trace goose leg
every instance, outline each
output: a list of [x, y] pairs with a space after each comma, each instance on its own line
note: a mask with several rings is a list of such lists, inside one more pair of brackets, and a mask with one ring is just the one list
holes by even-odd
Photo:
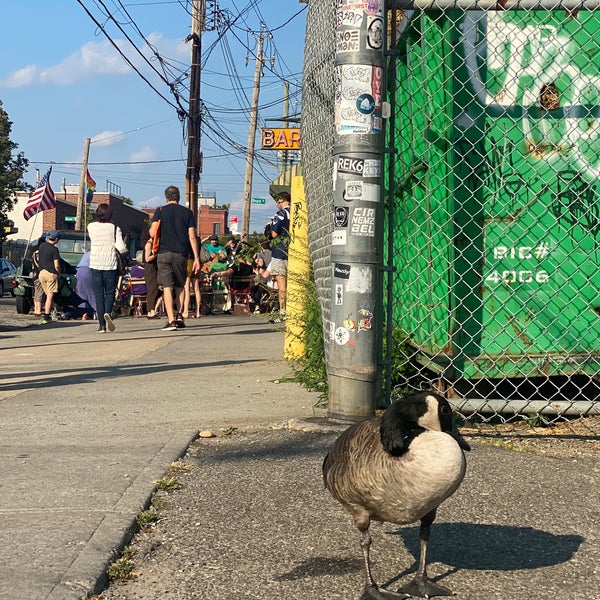
[[436, 517], [436, 511], [435, 509], [421, 519], [420, 534], [420, 541], [421, 539], [419, 565], [418, 570], [413, 580], [409, 583], [401, 587], [399, 591], [414, 596], [429, 598], [435, 596], [452, 596], [453, 592], [447, 588], [439, 585], [428, 578], [426, 566], [427, 552], [427, 547], [430, 537], [431, 525]]
[[363, 553], [366, 580], [365, 589], [360, 599], [361, 600], [403, 600], [409, 598], [408, 594], [392, 592], [388, 590], [380, 589], [375, 582], [372, 575], [370, 560], [370, 548], [372, 541], [368, 529], [361, 532], [361, 546]]

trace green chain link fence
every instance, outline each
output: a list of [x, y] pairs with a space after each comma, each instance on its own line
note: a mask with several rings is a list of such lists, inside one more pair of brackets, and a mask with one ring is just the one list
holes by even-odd
[[[596, 33], [600, 28], [600, 11], [536, 10], [388, 10], [387, 94], [392, 116], [387, 122], [385, 196], [388, 219], [382, 264], [386, 289], [387, 331], [384, 355], [388, 363], [387, 401], [403, 389], [437, 389], [446, 394], [463, 417], [505, 430], [517, 430], [522, 424], [566, 427], [566, 431], [597, 436], [600, 432], [600, 204], [600, 48]], [[335, 7], [330, 1], [311, 0], [307, 29], [303, 108], [303, 160], [309, 216], [309, 245], [324, 322], [328, 321], [330, 305], [331, 161], [333, 130]]]
[[600, 414], [600, 215], [598, 176], [600, 169], [600, 50], [595, 33], [600, 27], [600, 12], [552, 10], [412, 11], [398, 12], [390, 22], [395, 48], [388, 75], [393, 105], [388, 141], [393, 150], [389, 172], [389, 259], [395, 268], [391, 290], [391, 323], [409, 364], [397, 386], [433, 386], [447, 393], [464, 414], [509, 421], [525, 416], [548, 422]]

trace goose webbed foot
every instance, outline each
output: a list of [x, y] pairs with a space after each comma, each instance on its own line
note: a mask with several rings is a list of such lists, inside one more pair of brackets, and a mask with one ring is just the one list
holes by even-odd
[[365, 588], [360, 600], [405, 600], [411, 597], [408, 594], [396, 592], [393, 592], [389, 590], [382, 589], [375, 585], [369, 585], [365, 587]]
[[425, 598], [429, 598], [437, 596], [454, 596], [453, 592], [449, 589], [434, 582], [426, 576], [422, 575], [417, 575], [411, 582], [403, 586], [398, 590], [399, 592], [413, 596]]

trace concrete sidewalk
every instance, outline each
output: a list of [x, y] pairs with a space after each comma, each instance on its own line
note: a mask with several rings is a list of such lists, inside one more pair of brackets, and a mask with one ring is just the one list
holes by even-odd
[[66, 600], [82, 598], [97, 587], [114, 552], [131, 529], [134, 518], [148, 500], [155, 480], [163, 476], [171, 462], [182, 456], [200, 429], [274, 423], [312, 415], [317, 397], [293, 383], [274, 383], [290, 372], [282, 357], [283, 335], [259, 317], [212, 316], [189, 321], [185, 331], [161, 332], [161, 322], [135, 318], [117, 319], [117, 332], [98, 335], [96, 322], [69, 322], [23, 327], [27, 320], [0, 323], [0, 419], [3, 427], [0, 448], [0, 598], [4, 600]]

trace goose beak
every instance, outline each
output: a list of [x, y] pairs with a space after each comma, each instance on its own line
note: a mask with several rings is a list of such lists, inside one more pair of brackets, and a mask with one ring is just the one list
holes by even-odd
[[451, 436], [455, 439], [461, 448], [466, 451], [470, 451], [471, 449], [470, 445], [468, 443], [462, 436], [458, 430], [455, 427], [451, 433]]

